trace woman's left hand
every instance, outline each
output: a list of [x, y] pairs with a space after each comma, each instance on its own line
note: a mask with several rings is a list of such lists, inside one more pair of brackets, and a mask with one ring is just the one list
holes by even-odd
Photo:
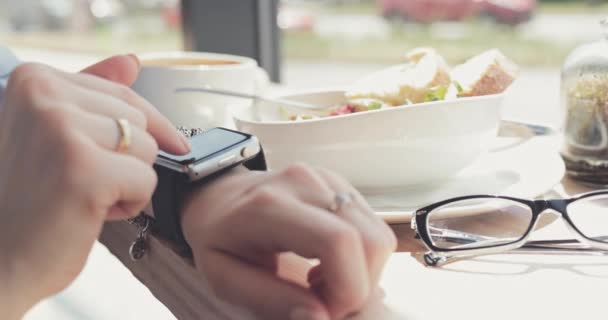
[[[386, 260], [396, 248], [395, 234], [372, 210], [360, 194], [343, 178], [328, 170], [297, 164], [280, 171], [259, 173], [247, 171], [221, 177], [191, 194], [183, 211], [182, 224], [186, 238], [193, 250], [196, 266], [206, 277], [217, 294], [228, 301], [247, 307], [262, 319], [340, 319], [361, 309], [375, 290]], [[317, 259], [321, 262], [308, 273], [308, 282], [304, 284], [282, 278], [278, 273], [278, 254], [292, 252], [309, 259]]]
[[[128, 87], [137, 75], [139, 68], [138, 60], [131, 56], [119, 56], [104, 61], [87, 69], [81, 74], [67, 73], [44, 65], [30, 63], [19, 66], [11, 73], [0, 110], [0, 259], [0, 311], [2, 319], [17, 318], [36, 302], [65, 288], [81, 271], [105, 219], [124, 219], [138, 214], [148, 203], [156, 184], [156, 176], [152, 164], [157, 155], [159, 145], [167, 151], [182, 154], [188, 152], [188, 144], [166, 118]], [[132, 142], [123, 149], [118, 143], [130, 127]]]

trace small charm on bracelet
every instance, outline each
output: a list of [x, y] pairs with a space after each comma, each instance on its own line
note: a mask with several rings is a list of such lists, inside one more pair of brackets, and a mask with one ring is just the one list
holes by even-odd
[[147, 236], [153, 219], [149, 217], [142, 213], [138, 216], [134, 218], [128, 220], [129, 223], [135, 225], [139, 229], [138, 234], [136, 240], [132, 244], [129, 249], [129, 253], [132, 260], [137, 261], [142, 259], [148, 251]]

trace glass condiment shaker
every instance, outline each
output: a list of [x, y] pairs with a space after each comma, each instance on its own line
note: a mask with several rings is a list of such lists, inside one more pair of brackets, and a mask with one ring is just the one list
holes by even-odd
[[595, 185], [608, 186], [608, 18], [601, 22], [604, 37], [600, 41], [583, 45], [574, 50], [567, 59], [562, 70], [561, 98], [563, 111], [565, 112], [564, 135], [564, 143], [561, 153], [566, 164], [568, 175], [574, 179], [584, 183]]

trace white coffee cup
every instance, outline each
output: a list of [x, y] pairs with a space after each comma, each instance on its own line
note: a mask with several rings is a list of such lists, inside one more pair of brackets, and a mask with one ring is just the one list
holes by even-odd
[[258, 93], [268, 84], [268, 77], [254, 59], [233, 55], [197, 52], [181, 52], [164, 52], [144, 54], [139, 56], [142, 66], [140, 73], [132, 88], [139, 94], [149, 101], [176, 126], [197, 127], [206, 128], [216, 126], [226, 126], [229, 122], [229, 117], [232, 112], [228, 106], [236, 105], [244, 102], [236, 98], [196, 92], [187, 92], [175, 93], [176, 89], [186, 87], [208, 87], [234, 91], [251, 94]]

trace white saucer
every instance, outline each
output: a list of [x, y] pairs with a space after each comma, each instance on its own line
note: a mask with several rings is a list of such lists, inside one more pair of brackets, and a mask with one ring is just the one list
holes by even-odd
[[524, 198], [535, 198], [549, 191], [560, 182], [565, 173], [565, 166], [558, 152], [559, 142], [555, 137], [536, 137], [525, 140], [514, 138], [497, 138], [496, 145], [492, 151], [482, 156], [472, 165], [464, 170], [460, 174], [441, 183], [430, 185], [409, 186], [402, 189], [379, 193], [375, 193], [368, 191], [364, 192], [365, 197], [380, 216], [388, 223], [409, 223], [414, 211], [419, 208], [432, 203], [458, 196], [477, 194], [495, 194], [506, 195]]

